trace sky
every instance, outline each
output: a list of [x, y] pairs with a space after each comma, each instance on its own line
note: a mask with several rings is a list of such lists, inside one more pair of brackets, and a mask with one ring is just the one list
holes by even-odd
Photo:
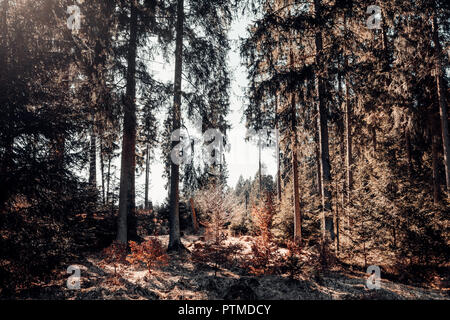
[[[244, 140], [247, 131], [242, 117], [244, 109], [248, 101], [244, 99], [246, 88], [248, 84], [246, 68], [241, 65], [241, 60], [239, 52], [239, 41], [234, 41], [247, 35], [246, 29], [251, 20], [249, 19], [242, 19], [233, 22], [229, 35], [232, 50], [229, 54], [229, 64], [231, 81], [230, 104], [230, 112], [228, 119], [232, 129], [228, 133], [227, 137], [231, 145], [229, 152], [225, 153], [225, 157], [229, 174], [227, 183], [230, 187], [234, 187], [241, 175], [245, 178], [254, 177], [258, 169], [258, 146], [253, 142]], [[155, 152], [155, 158], [150, 168], [150, 178], [149, 197], [153, 204], [162, 204], [167, 197], [168, 192], [165, 188], [167, 180], [161, 176], [164, 171], [163, 157], [159, 148]], [[276, 171], [276, 167], [275, 148], [262, 149], [261, 157], [265, 174], [275, 175]], [[158, 62], [150, 63], [151, 72], [160, 80], [173, 80], [173, 64], [169, 65]], [[136, 178], [136, 191], [143, 190], [145, 181], [145, 172]], [[143, 197], [137, 196], [137, 205], [143, 204]]]

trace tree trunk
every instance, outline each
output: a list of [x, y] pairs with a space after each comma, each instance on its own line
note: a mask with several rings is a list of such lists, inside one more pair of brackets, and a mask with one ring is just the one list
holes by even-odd
[[[351, 121], [352, 115], [352, 111], [349, 94], [349, 89], [350, 83], [348, 75], [346, 70], [345, 83], [346, 83], [345, 102], [345, 138], [346, 152], [345, 156], [346, 172], [346, 188], [345, 192], [346, 196], [346, 203], [345, 207], [347, 219], [347, 225], [349, 229], [349, 234], [352, 226], [348, 205], [349, 207], [351, 204], [351, 194], [353, 186], [353, 174], [352, 167], [353, 163], [352, 136], [352, 126]], [[347, 56], [345, 62], [347, 67], [348, 63]]]
[[4, 75], [8, 75], [7, 74], [8, 65], [7, 67], [8, 56], [8, 52], [7, 48], [9, 48], [8, 37], [8, 25], [7, 20], [9, 8], [9, 0], [4, 0], [2, 4], [2, 9], [1, 7], [2, 12], [1, 19], [2, 25], [1, 23], [2, 41], [0, 51], [0, 62], [2, 65], [4, 69], [2, 73], [2, 81]]
[[[177, 0], [177, 15], [176, 30], [175, 69], [174, 92], [173, 121], [172, 126], [172, 130], [180, 129], [181, 121], [181, 111], [182, 77], [183, 38], [184, 20], [184, 0]], [[169, 215], [170, 225], [169, 240], [168, 251], [179, 251], [184, 249], [180, 236], [179, 205], [179, 166], [172, 162], [171, 165], [170, 188], [170, 217]], [[176, 141], [172, 141], [172, 150], [176, 145]]]
[[111, 165], [111, 155], [109, 155], [108, 158], [108, 165], [107, 176], [106, 181], [107, 179], [106, 192], [106, 201], [109, 205], [110, 201], [110, 179], [111, 173], [110, 175]]
[[294, 208], [294, 241], [301, 243], [302, 239], [302, 234], [301, 229], [302, 219], [300, 209], [299, 191], [298, 178], [298, 170], [297, 147], [296, 120], [296, 112], [295, 93], [292, 93], [292, 129], [292, 140], [291, 144], [292, 148], [292, 167], [293, 173], [292, 180], [293, 178]]
[[278, 121], [278, 97], [276, 94], [275, 99], [275, 115], [276, 121], [275, 132], [276, 146], [277, 166], [277, 194], [280, 204], [282, 199], [281, 194], [281, 177], [280, 146], [279, 128]]
[[148, 196], [149, 192], [149, 165], [150, 167], [149, 160], [149, 146], [147, 143], [146, 158], [146, 164], [145, 183], [145, 210], [148, 210], [149, 208]]
[[276, 128], [276, 144], [277, 164], [277, 191], [278, 199], [281, 203], [282, 198], [281, 195], [282, 190], [281, 189], [281, 170], [280, 155], [279, 136], [278, 125]]
[[261, 196], [262, 190], [262, 180], [261, 163], [261, 151], [262, 147], [261, 136], [262, 135], [258, 134], [258, 160], [259, 184], [259, 196]]
[[102, 193], [102, 197], [103, 205], [107, 204], [106, 203], [105, 181], [105, 173], [104, 156], [103, 139], [101, 134], [100, 139], [100, 159], [101, 175]]
[[[322, 193], [322, 237], [324, 243], [330, 242], [331, 244], [334, 240], [334, 233], [333, 218], [331, 215], [331, 193], [329, 189], [331, 184], [331, 171], [329, 155], [329, 147], [327, 115], [326, 105], [324, 99], [324, 93], [325, 89], [324, 85], [324, 81], [322, 77], [319, 73], [316, 73], [316, 89], [319, 102], [318, 105], [318, 111], [319, 141], [320, 153]], [[322, 32], [318, 31], [315, 36], [316, 52], [316, 68], [323, 65], [322, 53], [323, 47], [322, 36]], [[314, 0], [314, 3], [316, 19], [320, 19], [321, 13], [321, 5], [320, 0]]]
[[[3, 211], [7, 203], [10, 193], [9, 181], [12, 179], [11, 170], [14, 164], [14, 152], [13, 148], [14, 144], [14, 132], [11, 122], [6, 122], [6, 128], [2, 128], [6, 135], [4, 141], [0, 141], [4, 151], [2, 158], [1, 156], [0, 173], [0, 213]], [[7, 50], [10, 48], [8, 38], [8, 25], [7, 20], [9, 8], [9, 0], [4, 0], [2, 3], [1, 29], [2, 35], [2, 41], [0, 44], [0, 66], [2, 70], [0, 73], [0, 104], [5, 110], [5, 116], [10, 118], [11, 112], [11, 107], [8, 102], [7, 89], [7, 85], [9, 72], [8, 59], [9, 55]]]
[[193, 225], [195, 233], [197, 233], [199, 228], [196, 215], [194, 204], [194, 202], [192, 198], [190, 198], [190, 202], [192, 217]]
[[[346, 183], [347, 203], [349, 204], [351, 200], [351, 192], [353, 185], [353, 179], [352, 166], [353, 162], [352, 145], [352, 125], [351, 121], [352, 117], [352, 109], [349, 90], [350, 88], [350, 82], [348, 68], [348, 57], [346, 54], [345, 59], [345, 63], [344, 67], [345, 71], [345, 134], [346, 156]], [[345, 17], [345, 27], [347, 30], [347, 21]]]
[[450, 151], [448, 131], [448, 124], [447, 105], [445, 95], [445, 91], [442, 84], [442, 66], [441, 47], [438, 35], [438, 27], [436, 13], [436, 9], [433, 16], [432, 24], [433, 30], [433, 40], [435, 44], [435, 73], [437, 92], [438, 102], [441, 121], [441, 132], [442, 136], [443, 148], [445, 171], [446, 186], [447, 192], [447, 197], [450, 197]]
[[[291, 139], [292, 164], [293, 176], [292, 174], [293, 183], [294, 205], [294, 241], [301, 243], [302, 239], [302, 235], [301, 230], [302, 219], [300, 210], [300, 206], [298, 178], [298, 168], [297, 145], [297, 126], [296, 93], [292, 91], [291, 96], [291, 131], [292, 141]], [[290, 63], [292, 69], [294, 66], [294, 57], [291, 44], [290, 59]]]
[[[345, 141], [346, 151], [345, 156], [346, 174], [345, 189], [346, 203], [343, 207], [347, 220], [347, 224], [349, 235], [350, 237], [352, 224], [349, 209], [348, 207], [351, 205], [351, 194], [353, 186], [353, 173], [352, 169], [353, 161], [352, 138], [352, 109], [350, 97], [350, 86], [351, 86], [348, 68], [349, 68], [348, 61], [348, 52], [345, 52], [344, 68], [345, 72], [345, 105], [344, 109], [345, 117]], [[347, 18], [344, 13], [344, 21], [345, 29], [347, 32]]]
[[335, 232], [336, 236], [335, 237], [335, 242], [336, 246], [335, 250], [337, 256], [338, 255], [340, 248], [340, 241], [339, 218], [339, 208], [338, 210], [339, 204], [339, 198], [338, 194], [339, 194], [338, 186], [338, 182], [336, 179], [335, 187], [336, 191], [335, 202], [335, 212], [334, 216]]
[[432, 142], [432, 167], [433, 189], [433, 199], [435, 204], [439, 203], [441, 199], [440, 197], [441, 193], [440, 188], [438, 170], [438, 139], [433, 129], [432, 131], [432, 138], [431, 136]]
[[133, 190], [134, 177], [136, 134], [136, 107], [135, 103], [136, 89], [136, 82], [135, 78], [136, 68], [137, 40], [137, 10], [133, 4], [131, 5], [130, 28], [130, 37], [128, 46], [127, 69], [127, 77], [126, 94], [124, 106], [124, 116], [123, 133], [120, 182], [119, 205], [118, 230], [117, 239], [120, 243], [126, 244], [128, 240], [128, 218], [134, 214], [134, 198], [132, 194]]
[[317, 186], [317, 191], [321, 199], [322, 197], [322, 176], [321, 172], [320, 153], [319, 138], [318, 136], [319, 126], [317, 126], [317, 133], [315, 139], [316, 144], [315, 149], [315, 153], [317, 168], [316, 172]]
[[89, 163], [89, 183], [94, 190], [97, 187], [96, 178], [96, 145], [97, 139], [94, 127], [94, 115], [92, 115], [92, 122], [91, 129], [90, 142]]

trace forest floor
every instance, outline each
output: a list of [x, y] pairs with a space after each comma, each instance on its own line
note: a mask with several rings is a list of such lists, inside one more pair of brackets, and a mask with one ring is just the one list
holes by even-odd
[[[81, 269], [81, 288], [77, 290], [68, 290], [66, 283], [69, 276], [64, 268], [60, 270], [54, 270], [53, 280], [43, 283], [36, 283], [33, 287], [25, 289], [17, 294], [16, 299], [81, 300], [198, 300], [202, 299], [213, 300], [233, 300], [237, 299], [256, 300], [270, 299], [291, 300], [329, 300], [378, 299], [382, 300], [413, 299], [450, 299], [449, 291], [426, 289], [393, 282], [385, 279], [381, 279], [381, 288], [377, 290], [366, 289], [366, 275], [361, 272], [338, 269], [320, 273], [303, 272], [295, 279], [280, 275], [250, 276], [243, 274], [241, 269], [219, 269], [215, 275], [215, 269], [196, 266], [187, 255], [183, 256], [171, 255], [169, 265], [153, 270], [150, 275], [146, 269], [130, 265], [124, 265], [118, 269], [120, 276], [113, 277], [114, 269], [113, 265], [104, 265], [100, 254], [92, 254], [72, 263]], [[183, 242], [187, 248], [192, 247], [198, 236], [183, 236]], [[249, 251], [249, 240], [244, 238], [230, 238], [230, 241], [239, 242]], [[165, 246], [169, 236], [159, 236]]]

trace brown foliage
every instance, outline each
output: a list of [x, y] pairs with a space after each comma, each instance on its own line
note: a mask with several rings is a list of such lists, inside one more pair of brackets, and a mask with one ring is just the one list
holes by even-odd
[[126, 245], [116, 241], [114, 241], [111, 245], [104, 249], [103, 248], [102, 254], [103, 258], [101, 264], [102, 266], [106, 266], [108, 264], [113, 264], [115, 270], [115, 274], [116, 274], [117, 268], [120, 263], [124, 263], [127, 255], [127, 249]]
[[257, 275], [266, 274], [272, 274], [278, 271], [278, 262], [282, 259], [276, 245], [272, 240], [272, 236], [271, 229], [273, 218], [275, 212], [271, 195], [267, 192], [263, 205], [258, 207], [254, 207], [252, 211], [252, 215], [258, 236], [252, 240], [251, 249], [251, 253], [247, 260], [242, 263], [242, 267], [249, 270], [253, 274]]
[[115, 240], [111, 245], [102, 250], [102, 254], [103, 258], [99, 265], [104, 268], [111, 263], [114, 267], [114, 273], [110, 280], [115, 284], [119, 284], [119, 279], [121, 276], [120, 268], [120, 264], [126, 263], [127, 250], [127, 246]]
[[231, 266], [238, 258], [242, 250], [242, 244], [226, 244], [227, 235], [223, 234], [222, 233], [221, 237], [212, 242], [198, 242], [194, 244], [194, 248], [192, 252], [192, 260], [196, 263], [202, 265], [209, 264], [213, 264], [216, 275], [219, 266]]
[[254, 207], [252, 211], [252, 215], [253, 219], [257, 232], [263, 239], [264, 243], [271, 242], [273, 237], [271, 230], [272, 228], [273, 218], [275, 214], [275, 210], [271, 193], [266, 193], [263, 206], [258, 207]]
[[258, 234], [258, 236], [252, 240], [251, 248], [251, 252], [248, 258], [241, 266], [248, 269], [251, 274], [258, 275], [267, 274], [286, 273], [292, 278], [299, 274], [302, 266], [301, 257], [303, 253], [300, 244], [293, 241], [287, 241], [286, 245], [288, 252], [285, 254], [281, 253], [277, 244], [273, 241], [272, 226], [275, 210], [271, 194], [266, 193], [263, 206], [253, 208], [252, 215]]
[[286, 242], [288, 253], [283, 256], [280, 262], [285, 265], [282, 268], [283, 271], [288, 274], [291, 279], [298, 275], [302, 271], [303, 263], [300, 258], [303, 254], [302, 247], [298, 242], [292, 241], [288, 241]]
[[276, 273], [278, 265], [277, 262], [280, 261], [280, 255], [278, 251], [278, 247], [272, 242], [266, 242], [262, 236], [257, 236], [252, 242], [251, 248], [251, 252], [247, 260], [242, 263], [242, 267], [249, 270], [251, 274], [257, 275], [268, 274], [272, 274]]
[[213, 264], [216, 275], [219, 266], [230, 266], [236, 261], [239, 254], [242, 250], [241, 244], [227, 244], [228, 233], [226, 226], [230, 219], [230, 213], [233, 203], [233, 198], [228, 194], [224, 194], [222, 188], [215, 186], [203, 190], [196, 195], [196, 201], [200, 210], [203, 214], [203, 221], [198, 222], [205, 227], [205, 234], [201, 239], [205, 242], [198, 242], [194, 244], [194, 248], [192, 252], [192, 259], [196, 264], [203, 265]]
[[151, 238], [151, 239], [140, 244], [133, 241], [129, 241], [130, 248], [132, 253], [127, 257], [127, 261], [133, 264], [145, 264], [149, 273], [151, 274], [151, 270], [168, 264], [169, 258], [160, 240], [156, 238]]

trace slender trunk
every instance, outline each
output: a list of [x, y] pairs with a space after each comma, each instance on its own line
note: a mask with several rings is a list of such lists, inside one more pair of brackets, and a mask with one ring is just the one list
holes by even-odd
[[441, 195], [440, 188], [438, 170], [438, 140], [436, 134], [432, 131], [432, 167], [433, 189], [433, 199], [435, 204], [437, 204], [441, 201], [440, 196]]
[[315, 149], [315, 153], [317, 168], [316, 172], [317, 186], [317, 191], [321, 199], [322, 197], [322, 176], [321, 172], [320, 155], [319, 139], [318, 134], [319, 127], [317, 126], [316, 144]]
[[[352, 138], [352, 107], [350, 97], [350, 83], [348, 59], [348, 53], [346, 52], [344, 63], [345, 77], [345, 106], [344, 110], [345, 116], [345, 140], [346, 152], [345, 156], [346, 174], [345, 189], [346, 201], [346, 205], [342, 207], [344, 208], [347, 219], [348, 234], [351, 235], [351, 230], [352, 224], [350, 216], [349, 205], [350, 207], [352, 201], [351, 194], [353, 186], [353, 173], [352, 169], [353, 161]], [[345, 30], [347, 31], [347, 16], [344, 17]]]
[[246, 190], [245, 197], [245, 204], [246, 212], [248, 215], [248, 210], [249, 198], [249, 194]]
[[102, 195], [103, 205], [107, 204], [106, 203], [106, 199], [105, 184], [105, 173], [104, 156], [103, 139], [101, 134], [100, 139], [100, 158], [101, 176], [102, 191]]
[[281, 186], [281, 170], [280, 155], [279, 136], [278, 126], [277, 124], [276, 131], [276, 144], [277, 164], [277, 191], [278, 199], [281, 203], [281, 191], [282, 193]]
[[335, 250], [336, 252], [336, 256], [339, 252], [340, 248], [340, 240], [339, 221], [339, 209], [338, 211], [339, 203], [339, 195], [338, 197], [339, 192], [338, 187], [338, 182], [336, 178], [335, 187], [336, 191], [335, 202], [335, 214], [334, 218], [335, 230], [336, 235], [335, 240], [336, 246]]
[[[173, 131], [181, 126], [181, 107], [182, 73], [183, 41], [184, 17], [184, 0], [177, 0], [176, 44], [175, 57], [175, 69], [174, 92], [173, 120], [172, 127]], [[179, 166], [172, 162], [171, 165], [170, 192], [170, 230], [168, 251], [178, 251], [183, 249], [184, 247], [181, 241], [180, 234], [179, 207]], [[172, 144], [172, 150], [176, 145], [175, 140]]]
[[261, 152], [262, 146], [261, 137], [262, 136], [258, 135], [259, 139], [258, 137], [258, 161], [259, 183], [259, 194], [261, 197], [262, 189], [262, 180], [261, 163]]
[[[339, 182], [337, 178], [335, 183], [336, 193], [336, 202], [335, 219], [334, 224], [335, 222], [336, 236], [336, 254], [338, 254], [340, 250], [340, 224], [341, 214], [344, 214], [345, 210], [345, 204], [346, 182], [344, 178], [342, 182], [342, 187], [340, 191], [339, 188]], [[345, 142], [345, 135], [340, 135], [339, 151], [341, 159], [342, 169], [344, 166], [346, 157]], [[339, 212], [339, 206], [341, 210]], [[339, 190], [341, 193], [339, 194]], [[338, 200], [341, 199], [341, 201]]]
[[5, 70], [3, 70], [0, 80], [4, 81], [3, 76], [7, 75], [8, 68], [7, 64], [8, 60], [8, 50], [9, 46], [8, 39], [8, 25], [7, 20], [9, 8], [9, 0], [4, 0], [2, 4], [1, 13], [1, 22], [2, 40], [1, 44], [2, 46], [0, 49], [0, 64], [4, 67], [1, 67]]
[[133, 4], [131, 6], [130, 29], [130, 37], [128, 46], [127, 69], [127, 79], [126, 94], [124, 106], [124, 115], [123, 134], [120, 183], [119, 204], [118, 231], [117, 240], [125, 245], [128, 240], [128, 219], [133, 213], [134, 206], [133, 202], [134, 198], [132, 194], [133, 190], [134, 176], [136, 133], [136, 107], [135, 103], [136, 87], [136, 82], [135, 78], [136, 68], [137, 40], [137, 10]]
[[[351, 196], [353, 185], [353, 174], [352, 167], [353, 163], [352, 136], [352, 124], [351, 126], [352, 111], [349, 94], [349, 89], [350, 83], [348, 78], [348, 74], [346, 74], [345, 81], [346, 85], [345, 110], [345, 138], [346, 152], [345, 156], [346, 172], [346, 188], [345, 192], [346, 196], [346, 202], [345, 209], [346, 213], [349, 232], [352, 225], [348, 206], [349, 207], [351, 204], [352, 199]], [[347, 57], [346, 59], [346, 65], [347, 63]]]
[[275, 99], [275, 110], [276, 116], [275, 114], [276, 120], [275, 132], [276, 138], [275, 136], [276, 142], [276, 147], [277, 167], [277, 194], [279, 202], [281, 203], [282, 198], [281, 191], [282, 193], [281, 186], [281, 169], [280, 148], [280, 140], [279, 131], [278, 108], [279, 100], [278, 102], [278, 97], [276, 94]]
[[149, 145], [147, 145], [146, 156], [146, 164], [145, 183], [145, 210], [148, 210], [149, 208], [148, 198], [149, 190], [149, 165], [150, 167], [149, 160]]
[[[4, 0], [1, 4], [1, 21], [0, 30], [2, 36], [0, 46], [0, 105], [5, 110], [4, 115], [9, 118], [11, 118], [13, 112], [12, 107], [8, 100], [8, 93], [10, 84], [8, 80], [9, 76], [9, 64], [11, 57], [10, 50], [8, 23], [7, 19], [9, 14], [9, 0]], [[15, 132], [14, 125], [11, 121], [7, 121], [2, 131], [5, 133], [4, 140], [0, 141], [1, 145], [4, 149], [3, 157], [1, 157], [0, 172], [0, 214], [5, 209], [11, 192], [10, 181], [15, 178], [12, 170], [14, 167], [14, 140]]]
[[433, 30], [433, 40], [435, 44], [435, 74], [438, 100], [441, 123], [441, 132], [442, 136], [443, 148], [445, 171], [445, 175], [447, 191], [447, 197], [450, 197], [450, 151], [448, 131], [448, 124], [447, 105], [445, 95], [445, 91], [442, 84], [442, 66], [441, 47], [438, 34], [438, 26], [437, 22], [436, 11], [433, 16], [432, 24]]
[[[302, 239], [302, 235], [301, 231], [302, 227], [302, 219], [300, 210], [300, 206], [298, 178], [298, 168], [297, 145], [297, 126], [296, 93], [292, 91], [291, 96], [291, 129], [292, 141], [291, 139], [292, 164], [293, 176], [292, 174], [293, 183], [294, 205], [294, 241], [301, 243]], [[290, 64], [292, 69], [294, 66], [294, 57], [293, 52], [291, 46], [290, 59]]]
[[110, 201], [110, 179], [111, 161], [111, 155], [109, 155], [108, 158], [108, 164], [107, 177], [106, 196], [106, 201], [109, 205]]
[[276, 121], [275, 128], [276, 150], [277, 164], [277, 194], [279, 202], [281, 203], [282, 198], [281, 193], [281, 169], [280, 148], [280, 139], [279, 132], [278, 107], [279, 103], [278, 96], [276, 93], [275, 98], [275, 117]]
[[302, 239], [302, 234], [301, 229], [302, 219], [300, 209], [299, 191], [298, 178], [298, 169], [297, 146], [296, 121], [296, 112], [295, 97], [295, 93], [292, 93], [292, 143], [291, 141], [292, 149], [292, 162], [293, 178], [294, 204], [294, 241], [301, 243]]
[[[390, 70], [390, 60], [388, 46], [387, 27], [387, 23], [383, 23], [382, 26], [382, 48], [384, 52], [384, 57], [382, 67], [382, 72], [386, 72]], [[382, 15], [386, 18], [388, 16], [386, 16], [383, 11]], [[387, 85], [386, 80], [386, 78], [384, 82], [386, 86]]]
[[90, 142], [89, 163], [89, 183], [94, 190], [97, 186], [96, 177], [96, 144], [97, 140], [96, 133], [94, 127], [94, 116], [92, 113], [92, 122], [91, 129]]
[[190, 198], [190, 202], [192, 217], [193, 225], [195, 233], [197, 233], [199, 228], [196, 215], [194, 204], [193, 198]]
[[[324, 243], [330, 242], [331, 244], [334, 240], [334, 234], [333, 217], [330, 216], [331, 210], [331, 193], [329, 189], [331, 182], [331, 171], [329, 155], [328, 127], [327, 110], [324, 98], [325, 90], [324, 81], [321, 75], [317, 72], [316, 77], [316, 87], [318, 99], [318, 116], [319, 135], [320, 157], [322, 180], [322, 235]], [[315, 38], [316, 50], [316, 67], [318, 68], [323, 65], [322, 51], [323, 47], [322, 32], [319, 30], [316, 34]], [[314, 0], [314, 3], [316, 19], [319, 20], [321, 16], [321, 5], [320, 0]]]
[[[351, 200], [351, 192], [353, 185], [353, 177], [352, 166], [353, 162], [352, 145], [352, 121], [351, 123], [352, 115], [352, 109], [349, 90], [350, 88], [350, 82], [348, 68], [348, 55], [345, 58], [345, 63], [344, 67], [345, 71], [345, 134], [346, 156], [346, 183], [347, 203], [349, 204]], [[347, 22], [345, 19], [345, 26], [347, 29]]]

